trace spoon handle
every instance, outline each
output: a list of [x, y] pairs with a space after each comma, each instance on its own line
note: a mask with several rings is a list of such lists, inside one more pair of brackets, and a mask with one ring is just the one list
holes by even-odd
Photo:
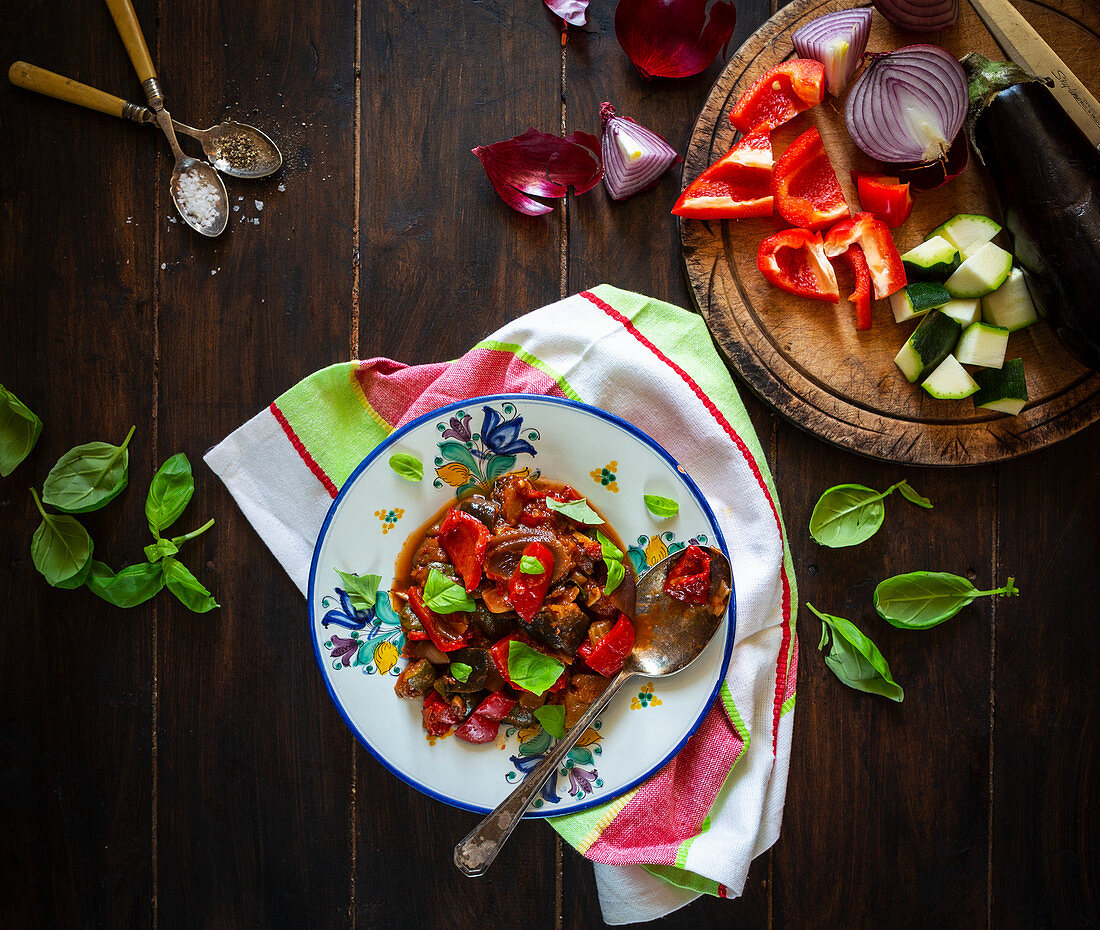
[[37, 93], [117, 117], [127, 118], [142, 123], [146, 108], [137, 106], [118, 97], [42, 68], [17, 60], [9, 68], [9, 78], [12, 84]]
[[150, 106], [155, 110], [160, 109], [163, 104], [163, 98], [154, 66], [131, 0], [106, 0], [107, 5], [136, 72], [143, 85]]
[[469, 877], [476, 877], [485, 873], [519, 822], [530, 803], [556, 769], [561, 760], [624, 684], [635, 676], [624, 669], [589, 707], [568, 733], [551, 748], [542, 762], [527, 775], [507, 798], [454, 848], [454, 864]]

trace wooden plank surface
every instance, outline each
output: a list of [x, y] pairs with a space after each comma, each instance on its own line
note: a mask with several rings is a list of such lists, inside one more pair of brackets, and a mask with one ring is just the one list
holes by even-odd
[[[635, 75], [613, 36], [613, 4], [592, 3], [588, 25], [561, 47], [559, 22], [536, 0], [292, 4], [287, 0], [227, 5], [138, 2], [171, 109], [199, 127], [233, 116], [269, 129], [287, 156], [283, 172], [262, 182], [228, 181], [235, 212], [221, 240], [200, 240], [172, 221], [166, 143], [153, 132], [0, 86], [0, 221], [0, 380], [40, 414], [47, 426], [33, 455], [0, 485], [0, 655], [0, 927], [481, 927], [495, 924], [580, 930], [601, 925], [592, 868], [541, 823], [524, 824], [488, 879], [461, 879], [449, 851], [477, 818], [428, 800], [385, 772], [349, 733], [326, 695], [304, 628], [303, 600], [200, 457], [204, 450], [311, 371], [345, 358], [384, 355], [414, 363], [450, 358], [518, 314], [601, 280], [689, 306], [670, 206], [679, 189], [678, 168], [648, 194], [614, 205], [601, 187], [541, 219], [518, 216], [500, 202], [469, 149], [528, 129], [594, 131], [603, 99], [662, 133], [682, 152], [720, 65], [691, 80], [645, 82]], [[837, 450], [793, 427], [739, 384], [778, 485], [803, 602], [852, 618], [880, 645], [907, 694], [902, 706], [843, 688], [817, 653], [818, 625], [802, 609], [799, 695], [785, 825], [778, 845], [754, 862], [741, 900], [704, 899], [655, 924], [663, 928], [852, 926], [1085, 927], [1099, 923], [1096, 714], [1098, 638], [1088, 590], [1100, 540], [1097, 428], [1011, 463], [961, 470], [901, 468]], [[144, 492], [157, 465], [178, 450], [195, 464], [196, 492], [182, 523], [218, 522], [180, 555], [216, 595], [221, 609], [194, 616], [168, 596], [124, 612], [83, 591], [51, 590], [31, 565], [28, 543], [37, 521], [27, 490], [74, 443], [122, 437], [133, 423], [130, 488], [104, 511], [85, 518], [100, 557], [117, 567], [142, 558]], [[134, 99], [141, 93], [102, 3], [83, 0], [65, 8], [34, 1], [0, 7], [0, 45], [7, 61], [21, 58]], [[977, 603], [937, 630], [904, 634], [876, 618], [869, 603], [877, 579], [917, 567], [963, 572], [980, 584], [1017, 577], [1020, 599]], [[937, 505], [930, 513], [891, 497], [883, 531], [857, 550], [822, 550], [805, 531], [814, 500], [830, 484], [853, 481], [883, 487], [904, 476]], [[772, 12], [764, 0], [742, 0], [734, 47]]]

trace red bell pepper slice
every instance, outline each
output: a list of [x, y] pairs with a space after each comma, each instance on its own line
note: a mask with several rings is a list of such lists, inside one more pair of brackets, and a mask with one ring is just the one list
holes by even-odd
[[430, 736], [439, 737], [444, 735], [454, 726], [460, 723], [462, 719], [451, 705], [444, 701], [435, 690], [429, 690], [425, 697], [422, 709], [422, 718], [424, 728]]
[[824, 66], [821, 62], [808, 59], [790, 59], [768, 70], [739, 98], [730, 114], [730, 120], [741, 132], [768, 131], [781, 125], [800, 113], [818, 104], [823, 100], [825, 91]]
[[855, 290], [846, 298], [852, 303], [856, 313], [856, 330], [863, 331], [870, 329], [872, 325], [872, 317], [870, 291], [871, 283], [867, 262], [861, 248], [857, 245], [852, 245], [840, 256], [852, 271]]
[[900, 181], [899, 178], [873, 174], [868, 172], [853, 170], [851, 174], [862, 210], [873, 214], [884, 222], [892, 229], [900, 227], [909, 217], [914, 205], [909, 183]]
[[606, 677], [613, 677], [622, 669], [626, 659], [633, 648], [635, 640], [635, 630], [633, 624], [625, 614], [620, 612], [617, 620], [613, 627], [594, 645], [588, 639], [580, 646], [577, 653], [593, 671]]
[[695, 219], [730, 219], [771, 216], [773, 210], [773, 198], [769, 187], [774, 163], [770, 138], [765, 131], [745, 134], [720, 160], [707, 168], [681, 193], [672, 210], [672, 214]]
[[459, 614], [440, 615], [428, 607], [423, 598], [422, 590], [419, 586], [409, 587], [407, 593], [409, 604], [413, 612], [421, 622], [433, 644], [443, 652], [451, 652], [463, 647], [470, 639], [470, 630], [467, 621]]
[[[505, 636], [496, 642], [489, 650], [490, 656], [498, 672], [511, 688], [522, 691], [528, 690], [515, 683], [511, 677], [508, 668], [509, 646], [513, 640], [517, 640], [539, 651], [545, 651], [543, 647], [538, 646], [526, 633], [518, 630]], [[569, 673], [568, 668], [564, 668], [560, 677], [551, 687], [547, 689], [547, 693], [558, 691], [567, 686], [569, 681]]]
[[531, 542], [522, 550], [521, 557], [536, 558], [544, 570], [538, 574], [524, 573], [518, 564], [508, 583], [508, 598], [513, 608], [522, 620], [528, 623], [532, 622], [543, 602], [549, 588], [554, 566], [554, 556], [546, 546], [538, 542]]
[[884, 222], [868, 212], [861, 212], [839, 222], [828, 231], [824, 240], [825, 253], [830, 259], [844, 253], [854, 243], [859, 245], [864, 253], [873, 286], [875, 299], [882, 299], [905, 287], [907, 282], [904, 266], [889, 229]]
[[823, 228], [848, 215], [849, 209], [817, 128], [811, 128], [798, 137], [776, 163], [772, 176], [771, 189], [777, 210], [781, 216], [794, 226], [809, 229]]
[[664, 590], [666, 594], [684, 603], [697, 604], [705, 604], [709, 592], [711, 560], [709, 554], [699, 546], [689, 545], [683, 554], [670, 569], [665, 581]]
[[518, 701], [500, 692], [494, 692], [484, 699], [456, 732], [455, 736], [471, 743], [483, 743], [492, 741], [497, 736], [500, 721], [509, 713]]
[[839, 290], [834, 269], [826, 257], [821, 234], [803, 229], [788, 229], [766, 238], [759, 247], [757, 259], [758, 268], [768, 281], [786, 292], [799, 296], [835, 303], [839, 301]]
[[490, 531], [477, 517], [452, 507], [440, 528], [438, 536], [439, 543], [457, 572], [464, 582], [467, 593], [475, 591], [480, 584], [488, 543], [491, 537]]

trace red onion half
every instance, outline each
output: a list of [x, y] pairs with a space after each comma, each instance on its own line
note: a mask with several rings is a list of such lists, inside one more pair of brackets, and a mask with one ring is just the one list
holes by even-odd
[[960, 0], [873, 0], [874, 5], [888, 21], [911, 31], [918, 32], [928, 32], [940, 30], [954, 24], [959, 16]]
[[946, 154], [964, 122], [969, 104], [966, 76], [959, 62], [939, 46], [923, 44], [904, 47], [892, 53], [876, 56], [851, 89], [845, 105], [845, 125], [855, 144], [870, 157], [887, 163], [920, 164], [938, 160]]
[[652, 187], [671, 166], [681, 161], [680, 157], [662, 136], [628, 118], [617, 116], [613, 105], [606, 101], [599, 108], [602, 122], [601, 151], [604, 164], [604, 183], [613, 200], [621, 200]]
[[869, 8], [860, 8], [839, 11], [823, 15], [793, 33], [792, 40], [795, 51], [799, 57], [817, 60], [825, 66], [825, 89], [835, 96], [839, 96], [858, 67], [866, 47], [870, 31], [872, 12]]

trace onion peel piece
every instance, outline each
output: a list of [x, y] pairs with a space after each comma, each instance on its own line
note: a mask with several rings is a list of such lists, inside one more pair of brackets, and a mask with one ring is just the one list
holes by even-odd
[[732, 0], [618, 0], [615, 13], [615, 31], [620, 45], [644, 78], [663, 77], [681, 78], [699, 73], [707, 68], [721, 52], [725, 52], [736, 25], [736, 11]]
[[544, 0], [545, 5], [554, 13], [567, 23], [574, 26], [585, 26], [587, 8], [590, 0]]
[[524, 195], [558, 198], [565, 197], [572, 186], [576, 195], [583, 194], [598, 184], [603, 176], [599, 139], [589, 133], [576, 132], [564, 138], [532, 129], [511, 139], [476, 147], [470, 151], [479, 158], [494, 189], [509, 206], [525, 215], [536, 216], [551, 212], [553, 207]]

